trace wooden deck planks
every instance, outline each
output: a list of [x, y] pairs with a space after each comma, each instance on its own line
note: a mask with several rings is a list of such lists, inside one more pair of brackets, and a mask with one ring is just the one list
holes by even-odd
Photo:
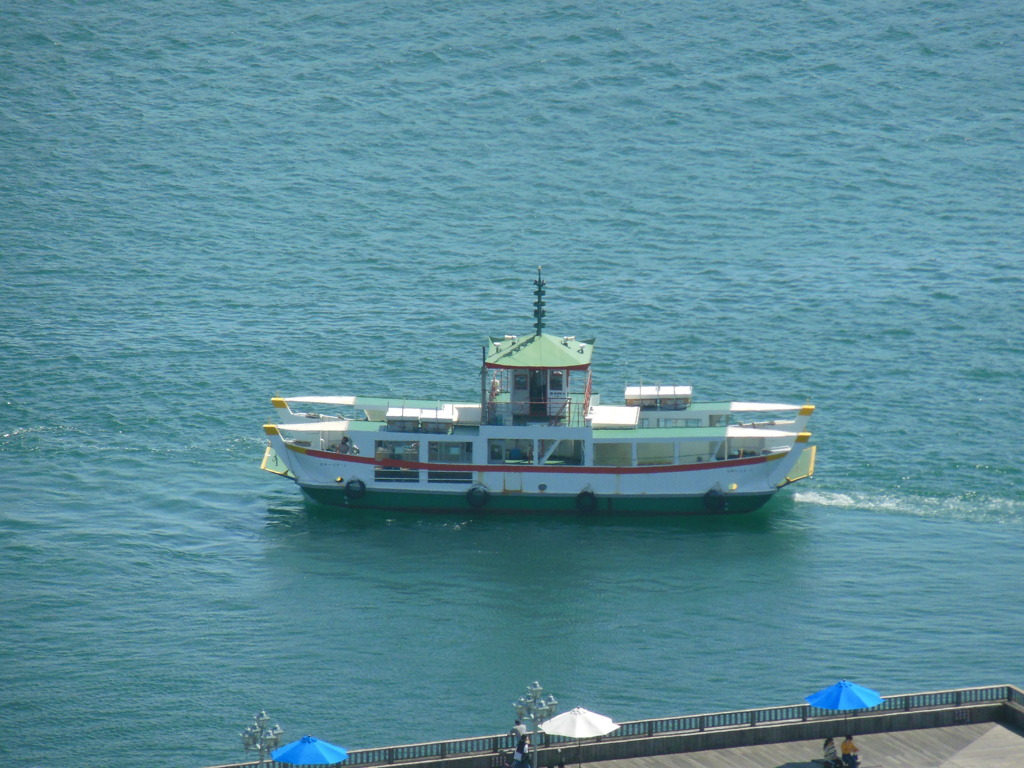
[[[861, 753], [861, 768], [1008, 768], [1024, 765], [1024, 735], [999, 723], [986, 722], [947, 727], [854, 736]], [[821, 768], [821, 740], [814, 740], [733, 748], [585, 764], [593, 768]], [[836, 733], [837, 748], [845, 734]], [[575, 768], [568, 761], [565, 768]]]
[[1024, 766], [1024, 740], [1017, 732], [997, 726], [965, 747], [940, 766], [940, 768], [1008, 768], [1012, 766]]

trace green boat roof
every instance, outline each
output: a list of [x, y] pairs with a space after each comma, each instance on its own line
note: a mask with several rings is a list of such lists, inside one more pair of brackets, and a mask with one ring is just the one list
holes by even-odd
[[490, 337], [485, 365], [490, 368], [510, 368], [581, 369], [589, 367], [591, 362], [594, 340], [578, 340], [574, 337], [562, 337], [541, 333], [537, 333], [529, 336], [513, 337]]

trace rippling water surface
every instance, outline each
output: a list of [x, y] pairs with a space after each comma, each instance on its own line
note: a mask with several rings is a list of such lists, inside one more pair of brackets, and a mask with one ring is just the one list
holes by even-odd
[[[789, 703], [843, 676], [892, 694], [964, 685], [1024, 683], [1021, 428], [1024, 187], [1024, 13], [1017, 3], [618, 2], [434, 3], [64, 2], [0, 8], [0, 363], [0, 715], [6, 728], [0, 754], [6, 766], [202, 766], [244, 759], [237, 733], [264, 707], [294, 739], [308, 732], [353, 748], [504, 732], [515, 700], [535, 678], [567, 706], [583, 705], [622, 720]], [[472, 399], [484, 336], [528, 331], [536, 266], [546, 268], [549, 331], [597, 338], [596, 387], [613, 402], [628, 382], [692, 383], [701, 398], [811, 400], [819, 474], [743, 520], [618, 521], [354, 516], [304, 504], [295, 487], [258, 470], [270, 396], [333, 392]]]

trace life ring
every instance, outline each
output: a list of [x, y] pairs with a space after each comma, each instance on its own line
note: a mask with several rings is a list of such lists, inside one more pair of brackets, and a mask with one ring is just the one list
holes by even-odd
[[486, 487], [482, 485], [474, 485], [467, 491], [466, 496], [468, 504], [472, 507], [478, 509], [483, 507], [488, 503], [490, 494]]
[[580, 512], [589, 514], [596, 511], [598, 506], [598, 501], [596, 496], [592, 491], [585, 490], [576, 495], [575, 502], [576, 509]]
[[721, 513], [726, 510], [727, 500], [725, 494], [720, 490], [713, 488], [706, 492], [703, 498], [703, 502], [706, 509], [712, 513]]
[[364, 482], [358, 479], [351, 479], [345, 486], [345, 495], [348, 500], [356, 500], [362, 498], [366, 492], [366, 486]]

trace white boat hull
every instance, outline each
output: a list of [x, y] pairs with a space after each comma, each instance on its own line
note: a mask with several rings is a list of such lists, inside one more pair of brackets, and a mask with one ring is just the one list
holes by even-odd
[[[782, 487], [813, 473], [814, 446], [799, 443], [785, 453], [688, 465], [626, 468], [432, 464], [413, 461], [379, 461], [368, 457], [344, 455], [287, 444], [279, 434], [271, 437], [264, 468], [276, 464], [280, 473], [296, 481], [308, 497], [319, 503], [351, 508], [400, 509], [454, 512], [470, 509], [518, 513], [566, 513], [656, 515], [739, 513], [757, 510]], [[436, 480], [438, 473], [458, 480]]]

